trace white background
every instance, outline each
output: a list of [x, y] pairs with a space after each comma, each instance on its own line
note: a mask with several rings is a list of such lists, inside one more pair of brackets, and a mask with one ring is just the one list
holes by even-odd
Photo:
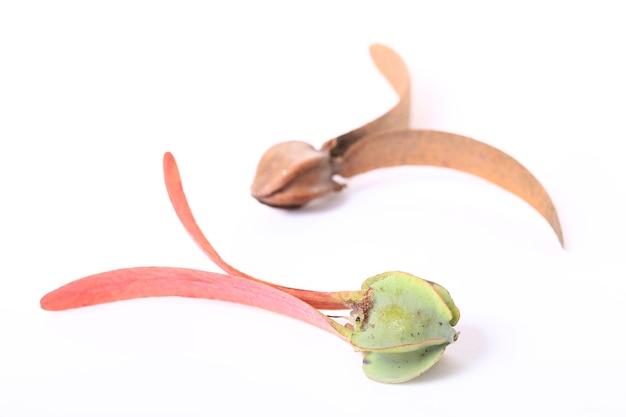
[[[625, 28], [620, 2], [400, 2], [230, 2], [228, 7], [186, 2], [6, 2], [0, 3], [0, 416], [16, 416], [359, 415], [625, 415], [622, 307], [626, 296], [623, 142], [626, 137]], [[170, 298], [129, 301], [59, 313], [41, 311], [38, 299], [52, 289], [89, 274], [123, 267], [157, 265], [217, 270], [188, 237], [172, 211], [161, 179], [162, 154], [169, 150], [177, 157], [190, 203], [202, 228], [224, 258], [243, 271], [283, 285], [322, 290], [357, 289], [367, 277], [389, 270], [404, 270], [447, 286], [461, 310], [460, 337], [431, 371], [410, 383], [388, 386], [370, 381], [362, 374], [359, 354], [333, 335], [286, 317], [248, 307], [213, 301]], [[563, 251], [547, 223], [522, 200], [479, 179], [451, 170], [421, 167], [380, 170], [351, 179], [345, 192], [300, 211], [286, 212], [261, 205], [248, 195], [256, 164], [264, 150], [278, 142], [295, 138], [318, 145], [387, 111], [395, 102], [394, 94], [370, 61], [367, 48], [373, 41], [391, 46], [407, 61], [413, 81], [412, 126], [468, 135], [507, 151], [532, 171], [552, 195], [562, 221], [567, 249]]]

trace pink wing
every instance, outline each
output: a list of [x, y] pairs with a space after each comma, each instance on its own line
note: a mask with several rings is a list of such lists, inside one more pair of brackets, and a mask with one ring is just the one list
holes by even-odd
[[151, 297], [175, 296], [210, 299], [233, 302], [261, 308], [289, 316], [338, 335], [345, 339], [341, 326], [305, 302], [280, 290], [259, 282], [240, 277], [223, 275], [219, 273], [181, 268], [165, 267], [137, 267], [110, 271], [89, 276], [69, 283], [45, 295], [41, 300], [41, 307], [46, 310], [57, 311], [117, 301]]
[[172, 154], [168, 152], [164, 155], [163, 163], [165, 183], [170, 200], [179, 219], [194, 241], [211, 260], [230, 276], [235, 276], [244, 278], [268, 285], [286, 292], [320, 309], [335, 310], [346, 309], [345, 300], [356, 297], [360, 291], [326, 292], [313, 291], [284, 287], [257, 279], [233, 267], [221, 258], [200, 229], [192, 213], [182, 187], [182, 183], [177, 164]]

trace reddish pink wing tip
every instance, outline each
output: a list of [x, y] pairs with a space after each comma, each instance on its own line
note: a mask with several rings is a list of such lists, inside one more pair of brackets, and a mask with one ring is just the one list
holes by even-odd
[[164, 176], [166, 187], [170, 200], [179, 219], [187, 231], [196, 243], [211, 260], [223, 270], [229, 274], [256, 280], [257, 279], [236, 269], [223, 260], [204, 235], [198, 225], [192, 213], [183, 189], [180, 175], [176, 161], [171, 153], [165, 152], [163, 162]]

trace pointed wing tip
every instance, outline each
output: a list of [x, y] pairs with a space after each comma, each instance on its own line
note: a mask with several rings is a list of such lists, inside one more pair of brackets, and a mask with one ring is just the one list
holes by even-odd
[[172, 203], [174, 203], [174, 199], [176, 186], [181, 187], [180, 181], [180, 175], [177, 163], [172, 153], [168, 152], [165, 152], [163, 158], [163, 173], [165, 181], [166, 189]]
[[48, 311], [60, 311], [69, 309], [70, 307], [59, 301], [61, 300], [55, 295], [56, 291], [53, 291], [43, 296], [40, 300], [40, 305], [41, 309]]
[[88, 294], [84, 293], [79, 293], [67, 288], [68, 285], [72, 286], [72, 283], [71, 283], [59, 288], [48, 293], [41, 298], [39, 303], [41, 308], [46, 311], [61, 311], [84, 307], [100, 304], [108, 301], [99, 301], [95, 299]]
[[369, 52], [375, 62], [381, 54], [387, 53], [391, 53], [396, 54], [391, 48], [383, 44], [379, 43], [372, 43], [369, 48]]
[[45, 296], [41, 298], [39, 304], [40, 304], [40, 308], [47, 311], [55, 311], [49, 304], [46, 298], [46, 296]]
[[175, 159], [172, 153], [168, 151], [167, 151], [164, 153], [163, 160], [164, 167], [167, 167], [169, 165], [176, 164]]

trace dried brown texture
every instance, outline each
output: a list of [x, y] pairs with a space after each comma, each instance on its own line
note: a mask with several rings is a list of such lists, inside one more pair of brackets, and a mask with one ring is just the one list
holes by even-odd
[[363, 324], [367, 321], [368, 315], [370, 309], [373, 305], [373, 288], [369, 288], [366, 292], [361, 298], [357, 300], [353, 299], [348, 299], [344, 304], [351, 309], [354, 316], [354, 320]]
[[347, 149], [363, 137], [380, 132], [396, 130], [403, 130], [409, 128], [410, 104], [410, 76], [408, 69], [400, 56], [391, 49], [383, 45], [375, 44], [370, 47], [370, 54], [378, 69], [391, 85], [399, 97], [398, 103], [385, 114], [361, 127], [351, 131], [327, 142], [322, 146], [322, 150], [328, 150], [332, 159], [341, 158]]
[[296, 141], [278, 143], [266, 152], [259, 163], [252, 189], [253, 196], [265, 204], [277, 207], [299, 207], [311, 200], [326, 194], [331, 191], [338, 191], [343, 187], [332, 180], [333, 173], [328, 152], [317, 150], [307, 143]]
[[408, 129], [410, 101], [410, 77], [406, 65], [394, 51], [382, 45], [373, 45], [370, 49], [371, 56], [378, 68], [390, 83], [400, 98], [398, 103], [384, 115], [363, 126], [327, 142], [318, 150], [304, 142], [286, 142], [273, 146], [261, 159], [252, 188], [252, 195], [262, 203], [278, 207], [291, 208], [298, 207], [331, 191], [340, 191], [343, 187], [331, 180], [335, 174], [346, 178], [378, 168], [406, 165], [425, 165], [450, 168], [478, 176], [491, 182], [517, 195], [537, 210], [548, 221], [563, 246], [563, 235], [555, 207], [543, 186], [523, 165], [507, 154], [491, 146], [473, 139], [450, 133]]
[[530, 172], [516, 160], [507, 154], [491, 146], [467, 137], [444, 132], [424, 130], [407, 130], [405, 131], [381, 133], [364, 138], [350, 147], [344, 156], [343, 162], [336, 167], [336, 173], [344, 177], [349, 177], [378, 168], [406, 165], [422, 165], [451, 168], [483, 178], [520, 197], [538, 211], [548, 221], [563, 246], [563, 235], [556, 210], [546, 190]]
[[410, 99], [410, 79], [408, 70], [400, 57], [392, 50], [382, 45], [371, 45], [370, 51], [373, 61], [392, 86], [399, 96], [399, 102], [385, 114], [361, 127], [329, 141], [319, 150], [304, 142], [294, 141], [283, 142], [273, 146], [263, 155], [257, 167], [256, 174], [250, 191], [258, 201], [274, 207], [291, 208], [299, 207], [332, 191], [339, 191], [344, 187], [331, 179], [334, 174], [331, 159], [340, 158], [345, 150], [362, 138], [373, 133], [408, 128]]

